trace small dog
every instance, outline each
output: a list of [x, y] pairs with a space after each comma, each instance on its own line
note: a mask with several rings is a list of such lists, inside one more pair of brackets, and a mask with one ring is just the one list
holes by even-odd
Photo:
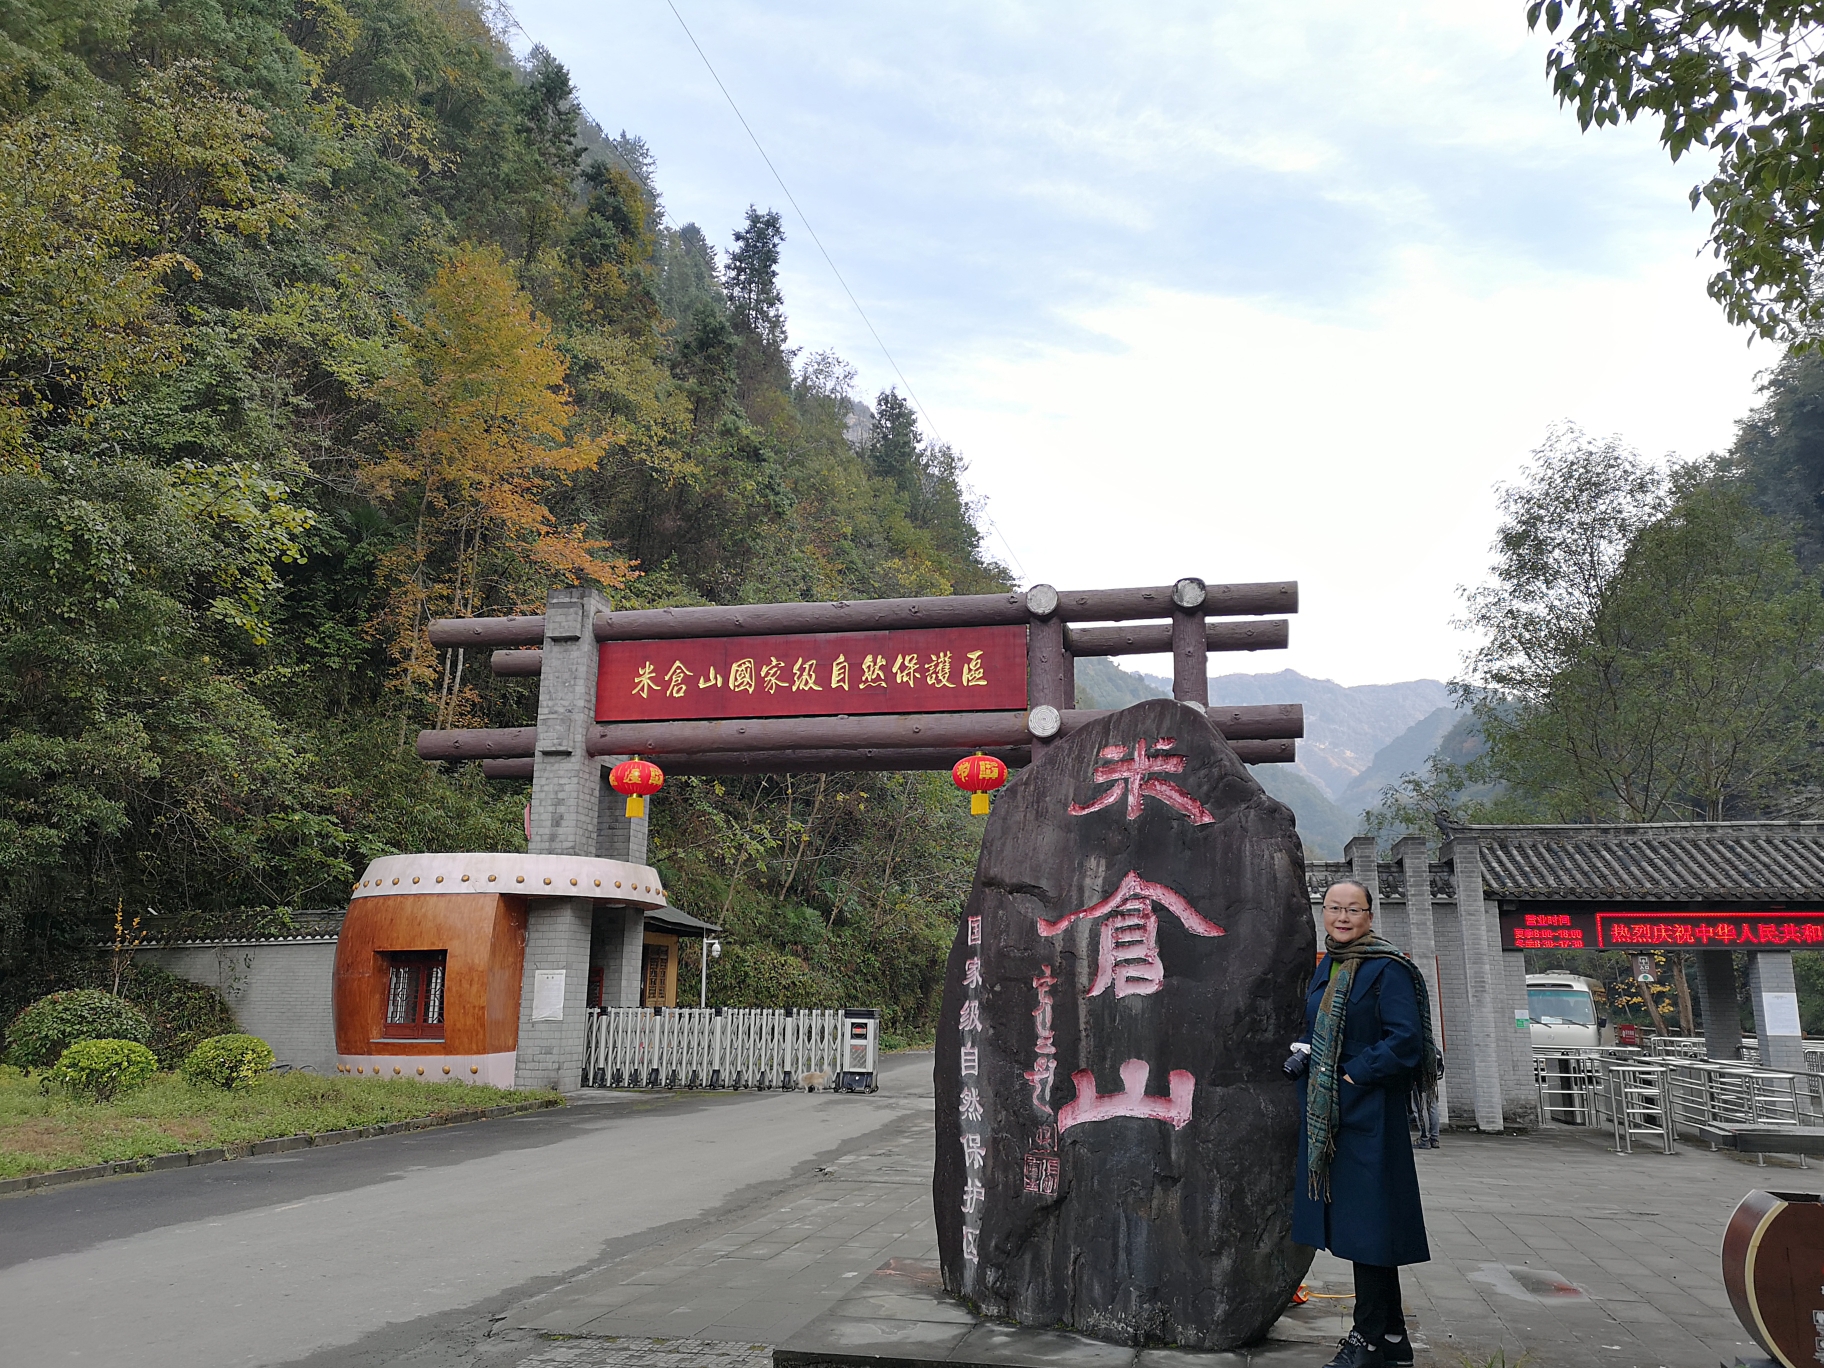
[[807, 1093], [814, 1092], [823, 1086], [828, 1075], [824, 1073], [806, 1073], [801, 1076], [801, 1083]]

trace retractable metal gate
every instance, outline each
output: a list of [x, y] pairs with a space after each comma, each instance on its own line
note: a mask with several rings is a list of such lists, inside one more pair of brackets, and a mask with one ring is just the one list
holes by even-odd
[[611, 1088], [793, 1089], [805, 1086], [835, 1087], [841, 1063], [842, 1011], [814, 1009], [603, 1008], [589, 1011], [581, 1086]]

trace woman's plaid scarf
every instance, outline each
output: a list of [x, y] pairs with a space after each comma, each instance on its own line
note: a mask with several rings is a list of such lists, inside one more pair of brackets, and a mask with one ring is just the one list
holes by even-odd
[[1365, 959], [1380, 957], [1396, 960], [1411, 975], [1419, 1008], [1423, 1039], [1422, 1059], [1413, 1082], [1414, 1090], [1434, 1098], [1441, 1067], [1432, 1028], [1428, 988], [1418, 967], [1393, 944], [1372, 932], [1344, 946], [1326, 935], [1326, 948], [1332, 960], [1332, 971], [1319, 1006], [1312, 1035], [1306, 1107], [1307, 1169], [1308, 1194], [1313, 1200], [1330, 1201], [1330, 1169], [1340, 1117], [1341, 1052], [1348, 1001], [1356, 970]]

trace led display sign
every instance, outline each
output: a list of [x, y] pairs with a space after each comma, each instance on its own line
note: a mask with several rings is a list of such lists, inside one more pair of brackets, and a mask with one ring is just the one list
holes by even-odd
[[1587, 949], [1643, 951], [1677, 948], [1824, 948], [1824, 909], [1743, 911], [1737, 910], [1599, 910], [1560, 911], [1504, 911], [1499, 914], [1503, 949]]

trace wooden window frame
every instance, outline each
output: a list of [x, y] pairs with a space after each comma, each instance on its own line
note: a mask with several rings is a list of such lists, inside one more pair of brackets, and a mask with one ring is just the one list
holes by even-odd
[[[384, 965], [381, 1040], [442, 1041], [445, 1037], [444, 1012], [447, 994], [447, 950], [382, 953], [379, 957]], [[412, 1020], [392, 1020], [400, 1012], [411, 1013]], [[404, 978], [404, 999], [398, 997], [402, 974]]]

